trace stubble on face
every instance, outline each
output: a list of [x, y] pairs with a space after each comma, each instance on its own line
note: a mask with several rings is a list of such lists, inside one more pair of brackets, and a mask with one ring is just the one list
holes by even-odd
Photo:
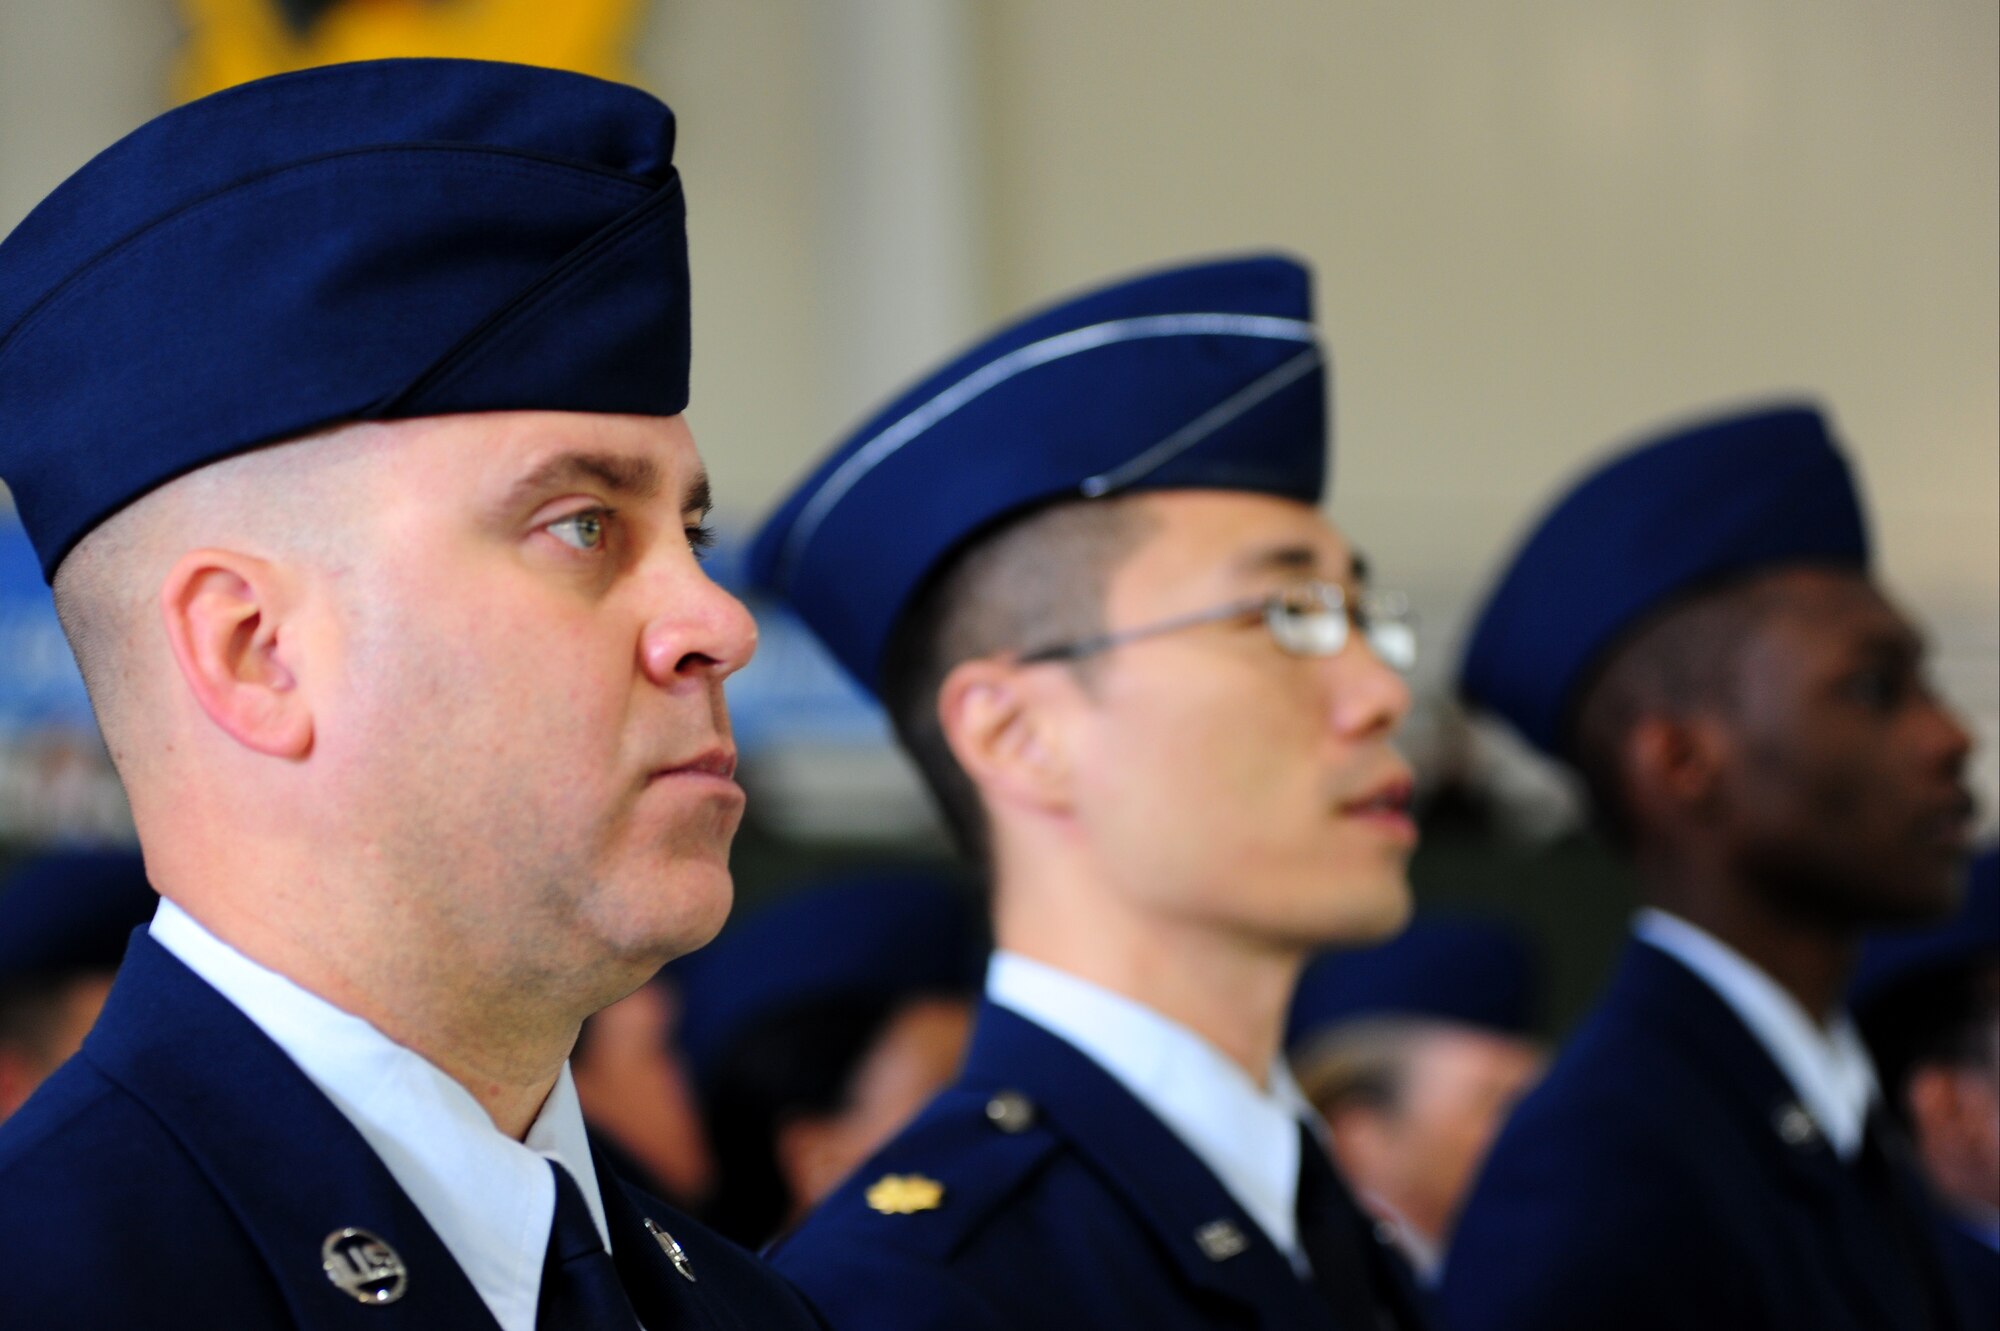
[[662, 689], [638, 670], [639, 639], [660, 589], [627, 587], [645, 577], [687, 581], [700, 575], [674, 564], [669, 574], [633, 572], [573, 573], [533, 524], [547, 515], [537, 506], [519, 529], [494, 531], [480, 504], [533, 470], [552, 448], [578, 444], [561, 429], [584, 429], [581, 445], [653, 460], [668, 490], [650, 501], [620, 501], [619, 523], [651, 514], [654, 540], [681, 540], [680, 487], [698, 467], [690, 439], [627, 419], [536, 426], [496, 439], [473, 433], [431, 438], [381, 471], [362, 539], [373, 558], [356, 562], [343, 597], [347, 712], [337, 761], [346, 765], [354, 829], [411, 943], [394, 961], [413, 982], [451, 967], [484, 992], [527, 995], [586, 1013], [620, 996], [664, 961], [704, 943], [720, 928], [732, 895], [726, 855], [741, 815], [740, 793], [686, 788], [658, 771], [730, 738], [720, 678], [679, 680]]

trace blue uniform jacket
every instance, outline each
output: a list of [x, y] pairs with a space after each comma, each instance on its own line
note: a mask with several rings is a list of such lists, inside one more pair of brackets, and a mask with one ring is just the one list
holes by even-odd
[[[142, 931], [136, 934], [105, 1010], [82, 1050], [0, 1128], [0, 1252], [7, 1253], [7, 1275], [0, 1282], [0, 1327], [30, 1331], [143, 1327], [153, 1331], [260, 1331], [264, 1328], [376, 1331], [491, 1331], [496, 1325], [468, 1279], [359, 1133], [287, 1057], [242, 1013]], [[818, 1325], [795, 1292], [748, 1254], [613, 1179], [599, 1167], [621, 1278], [651, 1330], [769, 1331]], [[369, 1306], [336, 1288], [321, 1267], [327, 1236], [348, 1227], [370, 1231], [396, 1251], [407, 1270], [406, 1292], [397, 1302]], [[682, 1243], [697, 1280], [686, 1281], [642, 1224], [643, 1212]]]
[[[961, 1078], [773, 1251], [773, 1259], [838, 1331], [1206, 1331], [1211, 1328], [1332, 1330], [1337, 1324], [1311, 1288], [1212, 1174], [1165, 1125], [1091, 1059], [1042, 1027], [1003, 1007], [983, 1005]], [[1393, 1295], [1383, 1328], [1420, 1326], [1414, 1289], [1401, 1263], [1378, 1244], [1362, 1256]], [[883, 1190], [885, 1176], [904, 1181]]]
[[1968, 1311], [1967, 1325], [1976, 1328], [2000, 1327], [2000, 1250], [1953, 1218], [1945, 1217], [1942, 1222], [1944, 1229], [1944, 1245], [1947, 1261], [1959, 1279]]
[[1445, 1321], [1456, 1331], [1668, 1331], [1864, 1331], [1942, 1331], [1965, 1326], [1916, 1177], [1899, 1158], [1874, 1171], [1880, 1187], [1866, 1187], [1862, 1169], [1842, 1162], [1805, 1116], [1782, 1072], [1725, 1003], [1680, 963], [1645, 943], [1633, 942], [1601, 1005], [1502, 1131], [1452, 1238], [1441, 1291]]

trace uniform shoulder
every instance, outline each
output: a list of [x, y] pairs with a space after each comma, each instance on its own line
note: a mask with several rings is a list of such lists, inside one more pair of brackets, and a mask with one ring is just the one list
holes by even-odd
[[13, 1260], [0, 1324], [55, 1328], [144, 1324], [165, 1329], [215, 1325], [216, 1307], [199, 1299], [161, 1302], [159, 1292], [187, 1289], [186, 1252], [201, 1252], [203, 1288], [230, 1290], [232, 1325], [265, 1326], [264, 1312], [281, 1312], [285, 1303], [244, 1229], [176, 1139], [150, 1112], [81, 1057], [67, 1063], [0, 1130], [0, 1246]]
[[947, 1262], [997, 1216], [1062, 1147], [1061, 1139], [1048, 1128], [1034, 1102], [1022, 1092], [955, 1088], [942, 1094], [910, 1125], [860, 1169], [772, 1251], [778, 1266], [812, 1292], [811, 1275], [834, 1254], [858, 1249], [876, 1255], [875, 1260], [939, 1264]]

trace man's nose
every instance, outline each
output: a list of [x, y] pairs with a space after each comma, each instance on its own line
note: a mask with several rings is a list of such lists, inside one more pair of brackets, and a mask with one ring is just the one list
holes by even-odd
[[758, 634], [755, 621], [743, 603], [697, 568], [663, 588], [655, 611], [643, 629], [640, 645], [641, 667], [649, 680], [664, 688], [687, 679], [720, 680], [747, 664], [755, 650]]
[[1331, 673], [1330, 721], [1339, 735], [1355, 739], [1381, 737], [1393, 733], [1407, 714], [1413, 701], [1407, 677], [1383, 661], [1363, 634], [1355, 633], [1342, 650], [1327, 660]]

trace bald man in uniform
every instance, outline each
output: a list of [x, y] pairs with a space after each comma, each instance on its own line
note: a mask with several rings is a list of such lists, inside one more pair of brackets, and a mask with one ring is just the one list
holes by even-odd
[[752, 652], [751, 620], [699, 567], [709, 488], [687, 424], [688, 312], [684, 212], [670, 111], [644, 92], [556, 71], [465, 61], [387, 61], [291, 74], [215, 94], [144, 125], [66, 181], [0, 247], [0, 457], [130, 800], [160, 912], [135, 939], [95, 1032], [0, 1134], [0, 1245], [11, 1257], [3, 1320], [18, 1326], [553, 1328], [810, 1327], [798, 1296], [749, 1256], [624, 1186], [592, 1158], [566, 1059], [582, 1021], [718, 930], [731, 900], [726, 854], [743, 807], [720, 685]]

